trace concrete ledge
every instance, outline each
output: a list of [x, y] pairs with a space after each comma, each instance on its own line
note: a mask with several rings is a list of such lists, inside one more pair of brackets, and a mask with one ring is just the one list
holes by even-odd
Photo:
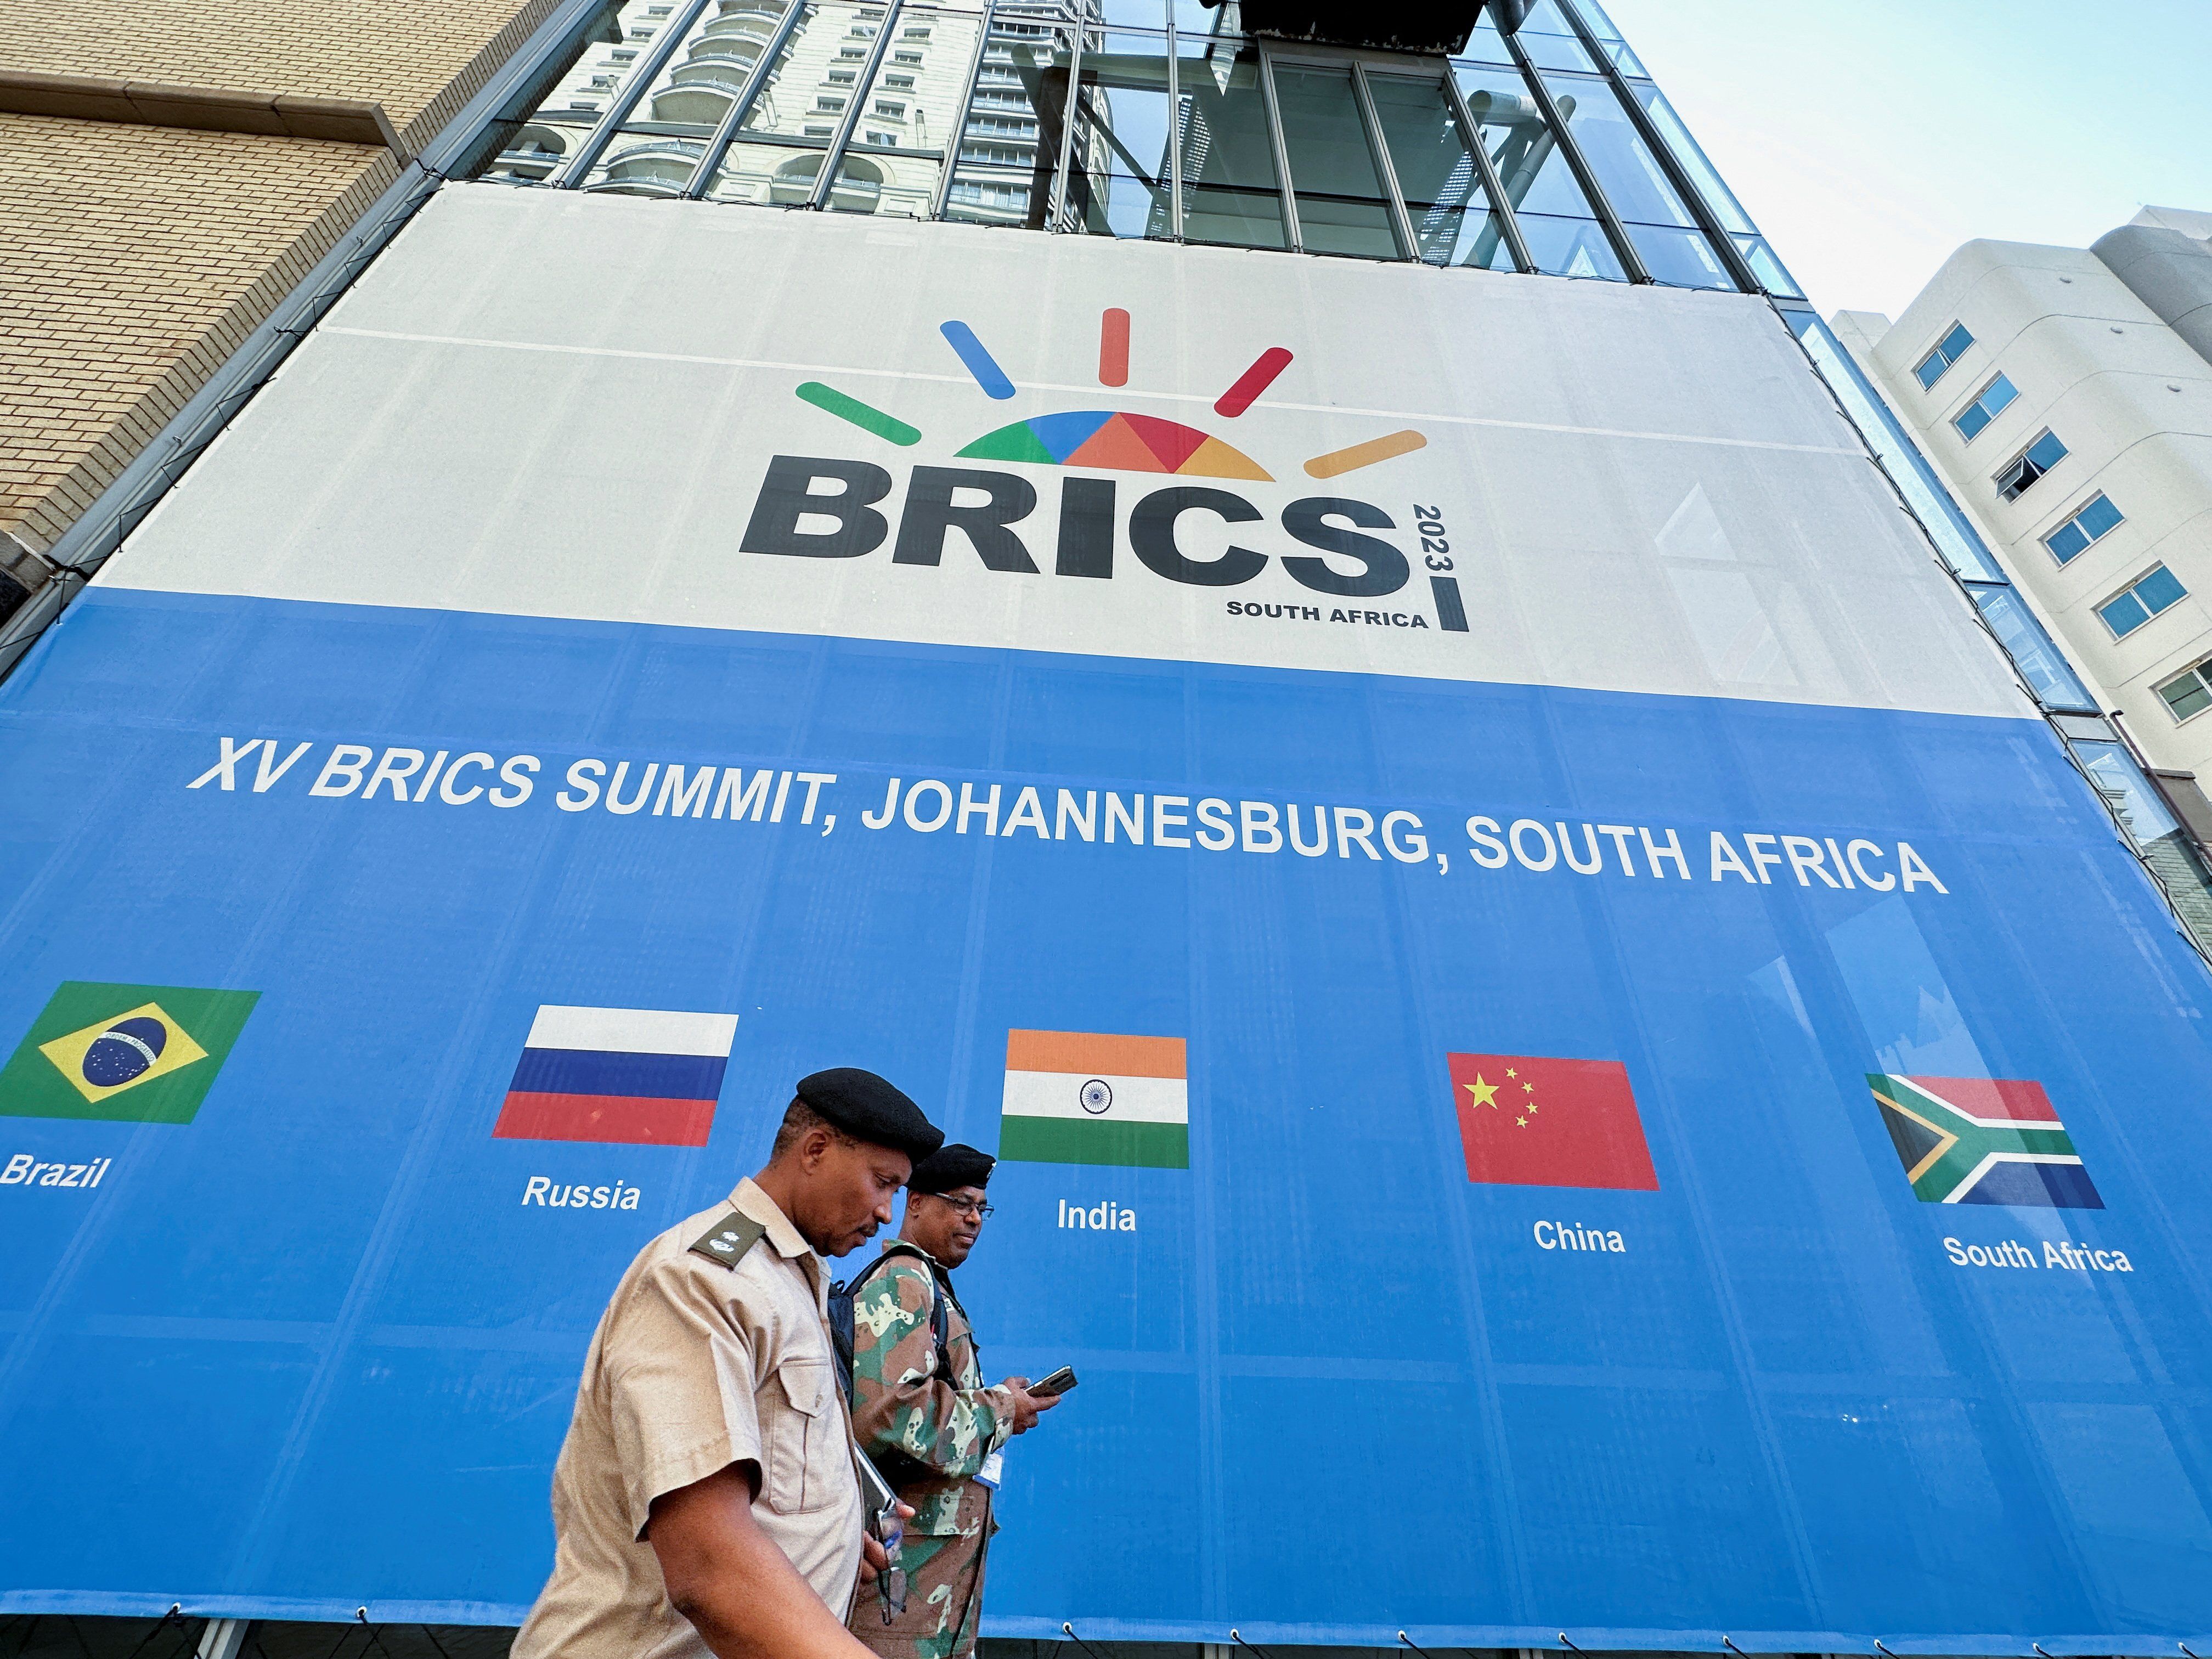
[[0, 69], [0, 111], [25, 114], [118, 122], [173, 128], [240, 132], [380, 146], [404, 160], [400, 141], [380, 104], [361, 100], [189, 87]]

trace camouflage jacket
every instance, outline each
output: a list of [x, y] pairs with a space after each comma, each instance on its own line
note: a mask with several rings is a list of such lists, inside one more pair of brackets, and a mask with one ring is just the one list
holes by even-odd
[[[959, 1304], [919, 1257], [903, 1255], [870, 1275], [854, 1301], [854, 1432], [863, 1452], [899, 1451], [936, 1471], [936, 1477], [907, 1483], [900, 1496], [917, 1511], [906, 1530], [916, 1535], [957, 1535], [962, 1496], [986, 1458], [1009, 1437], [1014, 1419], [1011, 1403], [1004, 1389], [984, 1386], [972, 1328]], [[931, 1315], [933, 1299], [941, 1293], [945, 1296], [951, 1376], [940, 1375]]]

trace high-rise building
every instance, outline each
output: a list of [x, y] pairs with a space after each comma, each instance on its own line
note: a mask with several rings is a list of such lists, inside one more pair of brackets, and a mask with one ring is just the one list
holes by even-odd
[[2159, 768], [2212, 777], [2212, 722], [2196, 718], [2212, 706], [2212, 214], [2150, 208], [2086, 249], [1974, 240], [1954, 252], [1894, 323], [1876, 313], [1842, 312], [1833, 324], [1984, 532], [2008, 573], [2046, 619], [2106, 708], [2120, 714], [2142, 752]]
[[[2212, 702], [2212, 217], [2207, 213], [2150, 207], [2087, 249], [1975, 240], [1956, 252], [1894, 323], [1877, 313], [1838, 312], [1834, 334], [1935, 469], [1984, 548], [2063, 649], [2067, 666], [2049, 670], [2053, 684], [2070, 682], [2142, 764], [2099, 768], [2099, 781], [2202, 937], [2212, 936], [2212, 909], [2200, 895], [2212, 843], [2212, 720], [2197, 720]], [[2142, 774], [2155, 793], [2133, 787]]]
[[[769, 1152], [794, 1079], [828, 1064], [881, 1069], [959, 1141], [998, 1151], [991, 1225], [960, 1286], [1000, 1365], [1080, 1370], [1082, 1391], [1006, 1455], [981, 1626], [991, 1658], [1220, 1659], [1231, 1652], [2131, 1652], [2191, 1641], [2212, 1621], [2212, 1480], [2197, 1379], [2212, 1371], [2212, 1144], [2201, 1124], [2212, 911], [2201, 854], [1906, 419], [1814, 312], [1595, 0], [1487, 0], [1447, 40], [1406, 36], [1434, 10], [1223, 0], [550, 0], [533, 32], [44, 555], [68, 571], [0, 629], [0, 781], [15, 890], [0, 913], [0, 1608], [27, 1618], [28, 1659], [62, 1659], [60, 1618], [137, 1618], [67, 1650], [95, 1659], [489, 1659], [545, 1580], [550, 1474], [606, 1292], [657, 1233], [691, 1240]], [[843, 1501], [847, 1448], [824, 1362], [754, 1376], [741, 1339], [714, 1330], [668, 1351], [685, 1416], [624, 1465], [631, 1510], [757, 1454], [809, 1469], [801, 1507]]]

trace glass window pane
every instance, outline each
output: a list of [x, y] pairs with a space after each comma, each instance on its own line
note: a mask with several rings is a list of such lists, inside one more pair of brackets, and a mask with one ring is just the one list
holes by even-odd
[[1166, 37], [1116, 31], [1089, 36], [1083, 56], [1075, 151], [1079, 172], [1071, 183], [1070, 206], [1073, 221], [1091, 234], [1161, 238], [1173, 234], [1169, 167], [1170, 118]]
[[1546, 84], [1614, 210], [1629, 228], [1629, 235], [1655, 280], [1674, 286], [1728, 289], [1735, 287], [1695, 220], [1607, 82], [1547, 73]]
[[1304, 247], [1316, 252], [1395, 259], [1401, 255], [1348, 70], [1314, 68], [1285, 64], [1275, 66], [1274, 78]]
[[1955, 323], [1940, 343], [1939, 348], [1947, 362], [1956, 362], [1972, 343], [1972, 337], [1962, 325]]
[[1066, 82], [1069, 33], [1042, 15], [1000, 12], [995, 21], [980, 67], [967, 121], [959, 140], [954, 182], [947, 195], [946, 217], [963, 221], [1043, 228], [1057, 164]]
[[2076, 520], [2087, 542], [2100, 538], [2123, 520], [2123, 515], [2104, 494], [2100, 493], [2078, 514]]
[[2017, 399], [2018, 392], [2006, 377], [2000, 374], [1977, 401], [1987, 417], [1992, 418]]
[[1370, 73], [1368, 79], [1386, 145], [1413, 223], [1418, 258], [1434, 264], [1474, 264], [1497, 270], [1512, 270], [1511, 256], [1489, 211], [1474, 161], [1440, 82]]
[[1915, 369], [1916, 376], [1923, 390], [1930, 388], [1941, 379], [1950, 365], [1941, 351], [1937, 350], [1930, 353]]
[[2150, 615], [2159, 614], [2185, 596], [2186, 590], [2172, 572], [2161, 565], [2137, 582], [2132, 592]]
[[2072, 739], [2069, 746], [2100, 788], [2115, 805], [2139, 847], [2172, 832], [2179, 825], [2125, 748], [2118, 742]]
[[1517, 73], [1456, 64], [1453, 69], [1486, 149], [1491, 155], [1508, 202], [1516, 209], [1534, 264], [1547, 273], [1625, 280], [1624, 271], [1543, 119], [1539, 106]]
[[2159, 688], [2160, 695], [2178, 720], [2185, 720], [2212, 705], [2212, 689], [2208, 689], [2205, 680], [2198, 671], [2193, 671]]
[[1257, 52], [1249, 45], [1179, 38], [1177, 137], [1183, 178], [1184, 236], [1194, 241], [1267, 248], [1287, 247], [1274, 156], [1260, 82]]
[[1515, 39], [1540, 68], [1594, 70], [1596, 66], [1552, 0], [1536, 0]]
[[2098, 613], [2116, 636], [2124, 636], [2148, 619], [2149, 613], [2132, 593], [2129, 592], [2098, 608]]
[[1980, 403], [1977, 402], [1968, 405], [1954, 421], [1954, 426], [1967, 441], [1972, 441], [1990, 422], [1990, 417]]
[[2045, 432], [2027, 450], [2026, 458], [2044, 471], [2047, 471], [2069, 452], [2053, 433]]
[[2010, 587], [1970, 586], [1968, 590], [2039, 699], [2049, 708], [2094, 710], [2096, 705], [2017, 594]]
[[1769, 292], [1779, 297], [1805, 299], [1804, 291], [1775, 254], [1764, 238], [1739, 236], [1735, 239], [1756, 277]]
[[2078, 524], [2070, 521], [2045, 538], [2045, 544], [2058, 562], [2063, 564], [2080, 553], [2088, 544], [2088, 539]]
[[1733, 234], [1756, 234], [1755, 226], [1666, 99], [1655, 86], [1632, 88], [1632, 95], [1638, 100], [1723, 227]]

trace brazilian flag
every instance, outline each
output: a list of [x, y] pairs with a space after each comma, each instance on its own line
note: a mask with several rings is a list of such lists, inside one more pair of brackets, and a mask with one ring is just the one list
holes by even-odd
[[259, 992], [68, 981], [59, 987], [0, 1073], [0, 1115], [185, 1124], [191, 1121], [258, 1000]]

